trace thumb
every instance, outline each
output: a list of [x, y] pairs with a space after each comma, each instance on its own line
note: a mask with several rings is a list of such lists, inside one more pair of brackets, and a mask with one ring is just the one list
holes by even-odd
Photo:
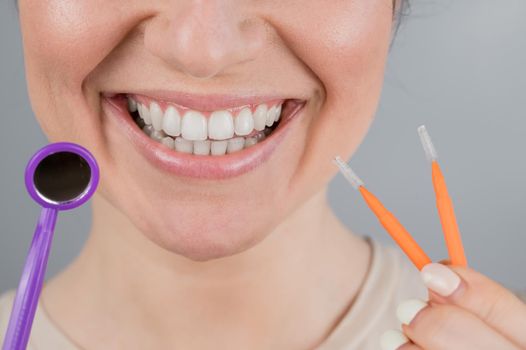
[[526, 339], [524, 333], [526, 322], [526, 305], [517, 296], [499, 284], [470, 268], [464, 267], [451, 267], [436, 263], [432, 263], [425, 266], [420, 272], [425, 285], [430, 289], [430, 303], [447, 303], [459, 306], [475, 315], [484, 321], [490, 326], [506, 337], [526, 348]]

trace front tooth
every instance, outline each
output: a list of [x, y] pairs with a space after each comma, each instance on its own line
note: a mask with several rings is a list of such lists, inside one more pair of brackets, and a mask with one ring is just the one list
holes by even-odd
[[206, 140], [204, 141], [194, 141], [193, 144], [193, 154], [198, 155], [209, 155], [210, 152], [211, 142], [210, 140]]
[[159, 131], [163, 128], [162, 127], [163, 112], [160, 107], [156, 102], [152, 102], [150, 105], [150, 116], [152, 123], [153, 126], [155, 130]]
[[235, 133], [240, 136], [244, 136], [250, 134], [254, 128], [254, 118], [252, 117], [252, 113], [249, 108], [245, 107], [241, 111], [235, 118]]
[[177, 109], [171, 106], [166, 109], [164, 116], [162, 124], [162, 128], [166, 134], [173, 136], [179, 136], [181, 127], [181, 118]]
[[246, 138], [244, 146], [246, 148], [250, 147], [258, 143], [257, 139], [254, 137], [248, 137], [250, 138]]
[[228, 141], [212, 141], [211, 144], [211, 154], [214, 155], [223, 155], [225, 154], [227, 149]]
[[231, 153], [242, 150], [244, 147], [244, 145], [245, 141], [243, 137], [238, 137], [228, 140], [227, 150], [227, 153]]
[[254, 120], [254, 128], [259, 131], [263, 130], [265, 127], [267, 116], [267, 106], [264, 104], [260, 104], [256, 109], [253, 116]]
[[128, 104], [128, 108], [129, 112], [136, 112], [138, 108], [137, 107], [137, 102], [131, 98], [129, 96], [127, 100]]
[[233, 137], [234, 133], [234, 126], [233, 119], [231, 113], [227, 111], [222, 110], [220, 111], [215, 111], [211, 113], [210, 118], [208, 124], [208, 134], [209, 138], [217, 140], [225, 140]]
[[170, 149], [174, 149], [175, 145], [174, 143], [174, 139], [168, 136], [165, 136], [161, 141], [161, 143], [170, 148]]
[[207, 121], [204, 115], [196, 111], [190, 110], [183, 116], [181, 124], [181, 136], [187, 140], [196, 141], [202, 141], [207, 139]]
[[280, 104], [276, 109], [276, 111], [275, 122], [279, 121], [281, 114], [282, 109], [282, 105]]
[[276, 107], [274, 106], [273, 106], [267, 111], [266, 122], [266, 126], [270, 127], [271, 126], [273, 125], [275, 118]]
[[174, 142], [175, 150], [179, 152], [186, 153], [192, 153], [193, 151], [193, 142], [185, 139], [181, 137], [177, 137]]
[[138, 108], [139, 114], [144, 121], [147, 125], [151, 125], [152, 123], [149, 109], [145, 106], [141, 104], [138, 104]]

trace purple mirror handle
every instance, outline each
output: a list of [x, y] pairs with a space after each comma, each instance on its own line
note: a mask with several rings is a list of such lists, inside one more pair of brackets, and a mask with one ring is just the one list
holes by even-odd
[[56, 208], [43, 208], [36, 228], [16, 294], [13, 304], [12, 310], [2, 350], [22, 350], [26, 349], [32, 325], [44, 279], [51, 244], [58, 212]]
[[32, 289], [34, 291], [34, 295], [30, 297], [31, 303], [29, 306], [28, 320], [25, 324], [23, 335], [21, 338], [22, 347], [19, 349], [26, 349], [29, 338], [34, 317], [43, 285], [51, 246], [54, 233], [54, 230], [58, 214], [58, 210], [49, 208], [50, 209], [43, 208], [39, 222], [43, 222], [41, 233], [41, 245], [39, 250], [40, 254], [39, 258], [37, 259], [35, 283]]

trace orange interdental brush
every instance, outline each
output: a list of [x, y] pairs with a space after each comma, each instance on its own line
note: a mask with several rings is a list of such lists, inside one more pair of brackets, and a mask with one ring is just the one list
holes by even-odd
[[344, 176], [355, 189], [359, 190], [368, 205], [383, 226], [393, 239], [405, 253], [417, 268], [420, 270], [426, 265], [432, 262], [430, 259], [409, 233], [396, 218], [391, 212], [389, 212], [375, 196], [365, 188], [363, 181], [354, 173], [347, 163], [343, 162], [339, 156], [335, 156], [334, 161]]
[[467, 266], [467, 261], [464, 250], [462, 241], [455, 214], [452, 200], [449, 195], [443, 174], [437, 161], [438, 155], [425, 126], [423, 125], [417, 128], [427, 158], [430, 162], [432, 166], [432, 180], [435, 193], [437, 207], [444, 235], [450, 259], [453, 266]]

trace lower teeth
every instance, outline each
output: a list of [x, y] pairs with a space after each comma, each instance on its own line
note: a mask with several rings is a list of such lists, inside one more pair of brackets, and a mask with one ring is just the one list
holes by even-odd
[[263, 130], [252, 135], [243, 137], [239, 136], [226, 140], [213, 140], [195, 141], [187, 140], [179, 136], [175, 137], [169, 136], [161, 130], [155, 130], [152, 125], [146, 125], [140, 117], [136, 116], [134, 119], [136, 123], [143, 131], [147, 135], [152, 139], [164, 145], [169, 148], [179, 152], [197, 155], [221, 155], [234, 153], [253, 146], [262, 141], [275, 129], [275, 123], [272, 128], [267, 127]]

